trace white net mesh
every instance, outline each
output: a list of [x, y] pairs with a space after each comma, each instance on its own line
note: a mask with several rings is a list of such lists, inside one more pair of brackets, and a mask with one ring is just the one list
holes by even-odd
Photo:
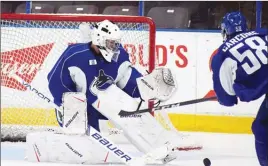
[[[83, 23], [91, 24], [107, 19], [117, 24], [123, 32], [122, 44], [129, 54], [131, 63], [142, 73], [145, 74], [146, 70], [151, 71], [154, 69], [155, 65], [154, 53], [155, 49], [155, 28], [151, 19], [143, 17], [109, 16], [98, 16], [94, 15], [90, 16], [52, 15], [32, 15], [16, 14], [8, 15], [2, 14], [1, 17], [1, 140], [18, 141], [24, 140], [27, 133], [35, 131], [53, 131], [60, 132], [54, 109], [46, 102], [44, 102], [45, 96], [52, 98], [47, 86], [48, 84], [47, 75], [65, 49], [70, 44], [79, 42], [85, 39], [78, 27]], [[111, 123], [107, 121], [101, 124], [101, 129], [112, 137], [117, 142], [127, 142], [119, 130], [115, 129]], [[168, 115], [164, 112], [159, 112], [154, 114], [158, 122], [167, 130], [176, 132], [169, 119]], [[33, 94], [17, 81], [11, 77], [12, 73], [17, 75], [37, 89], [30, 88], [36, 93], [38, 93], [39, 97]], [[181, 135], [179, 142], [185, 142], [186, 147], [185, 150], [200, 148], [196, 146], [188, 148], [190, 138]]]
[[[52, 98], [49, 92], [48, 87], [47, 75], [60, 56], [69, 44], [80, 42], [83, 37], [79, 29], [79, 25], [84, 22], [91, 24], [110, 18], [107, 16], [77, 16], [29, 15], [2, 15], [1, 26], [1, 127], [1, 135], [2, 139], [23, 139], [28, 132], [39, 130], [45, 130], [49, 129], [54, 130], [58, 130], [58, 125], [55, 114], [54, 109], [41, 99], [31, 94], [32, 92], [26, 91], [26, 88], [10, 76], [15, 73], [38, 90], [39, 96], [44, 95]], [[113, 16], [111, 21], [115, 22], [123, 32], [122, 44], [129, 54], [131, 63], [143, 74], [145, 71], [153, 68], [153, 63], [149, 65], [149, 54], [153, 58], [154, 47], [150, 41], [154, 35], [155, 30], [150, 23], [150, 19], [139, 17], [131, 17]], [[150, 53], [151, 48], [153, 51]]]

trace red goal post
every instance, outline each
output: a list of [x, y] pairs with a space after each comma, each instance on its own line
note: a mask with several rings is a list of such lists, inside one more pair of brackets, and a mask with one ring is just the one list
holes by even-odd
[[1, 14], [1, 107], [1, 135], [2, 139], [6, 138], [11, 139], [18, 139], [25, 138], [25, 135], [29, 132], [40, 130], [57, 130], [56, 116], [53, 109], [48, 105], [39, 99], [27, 92], [25, 87], [9, 76], [14, 72], [27, 82], [31, 83], [42, 95], [51, 97], [47, 86], [47, 82], [46, 78], [49, 71], [55, 63], [66, 47], [70, 44], [79, 42], [80, 38], [79, 26], [82, 22], [90, 24], [102, 21], [106, 19], [111, 21], [118, 25], [123, 32], [122, 44], [129, 54], [131, 63], [140, 70], [144, 74], [146, 70], [150, 72], [155, 68], [156, 59], [155, 54], [155, 42], [156, 30], [154, 22], [151, 18], [138, 16], [118, 16], [96, 15], [68, 15], [34, 14]]

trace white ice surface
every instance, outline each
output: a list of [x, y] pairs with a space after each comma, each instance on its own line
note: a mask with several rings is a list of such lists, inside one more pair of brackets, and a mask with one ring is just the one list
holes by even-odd
[[[198, 150], [185, 152], [186, 151], [181, 151], [177, 160], [170, 162], [169, 166], [203, 166], [203, 159], [208, 157], [211, 161], [211, 166], [259, 166], [256, 156], [255, 152], [254, 143], [254, 139], [253, 135], [237, 134], [226, 134], [204, 133], [186, 133], [192, 136], [198, 140], [198, 142], [202, 142], [203, 148], [202, 150]], [[18, 143], [3, 142], [1, 145], [1, 166], [37, 166], [35, 165], [43, 166], [80, 166], [82, 165], [68, 164], [46, 163], [34, 163], [28, 162], [24, 160], [25, 152], [25, 143]], [[133, 151], [133, 147], [130, 145], [123, 145], [129, 147], [130, 152], [137, 155], [137, 152]], [[107, 166], [107, 164], [98, 164], [98, 166]], [[113, 166], [120, 166], [117, 164], [113, 164]]]

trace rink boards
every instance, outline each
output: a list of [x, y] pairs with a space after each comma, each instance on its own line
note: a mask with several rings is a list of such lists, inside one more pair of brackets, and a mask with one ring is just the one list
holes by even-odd
[[[189, 114], [169, 113], [169, 116], [173, 124], [178, 130], [183, 131], [198, 131], [211, 132], [234, 133], [251, 133], [251, 124], [254, 118], [250, 117], [228, 116], [224, 115], [220, 116], [212, 115], [199, 115]], [[20, 125], [40, 126], [46, 124], [50, 126], [59, 126], [56, 119], [54, 110], [38, 109], [24, 108], [26, 109], [14, 108], [6, 108], [2, 109], [1, 120], [1, 124]], [[48, 119], [43, 117], [47, 117], [48, 114]], [[32, 117], [34, 117], [34, 121]]]

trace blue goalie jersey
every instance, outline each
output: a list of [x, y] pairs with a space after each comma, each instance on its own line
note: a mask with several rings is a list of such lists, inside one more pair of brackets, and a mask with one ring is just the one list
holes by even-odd
[[[52, 69], [48, 75], [49, 89], [54, 98], [54, 102], [59, 106], [63, 105], [62, 104], [62, 97], [63, 93], [68, 92], [81, 92], [86, 94], [87, 100], [88, 124], [98, 130], [99, 130], [99, 126], [98, 119], [106, 119], [91, 105], [96, 101], [98, 92], [107, 89], [111, 84], [115, 84], [121, 89], [132, 97], [140, 97], [140, 95], [137, 87], [136, 78], [143, 76], [134, 68], [130, 67], [129, 57], [128, 53], [124, 50], [122, 46], [120, 48], [120, 55], [116, 61], [109, 62], [105, 61], [101, 55], [97, 55], [91, 47], [91, 43], [82, 44], [74, 44], [69, 46], [61, 56]], [[62, 126], [61, 120], [57, 115], [57, 119], [60, 125]], [[127, 67], [128, 68], [132, 69], [125, 72]]]
[[213, 75], [214, 89], [219, 100], [220, 104], [227, 106], [232, 106], [236, 104], [238, 100], [237, 97], [241, 100], [239, 101], [249, 102], [255, 100], [259, 98], [268, 92], [268, 63], [267, 65], [268, 57], [268, 38], [267, 33], [260, 33], [256, 31], [249, 31], [251, 32], [241, 33], [230, 39], [226, 41], [219, 47], [218, 52], [213, 58], [211, 66], [212, 67]]

